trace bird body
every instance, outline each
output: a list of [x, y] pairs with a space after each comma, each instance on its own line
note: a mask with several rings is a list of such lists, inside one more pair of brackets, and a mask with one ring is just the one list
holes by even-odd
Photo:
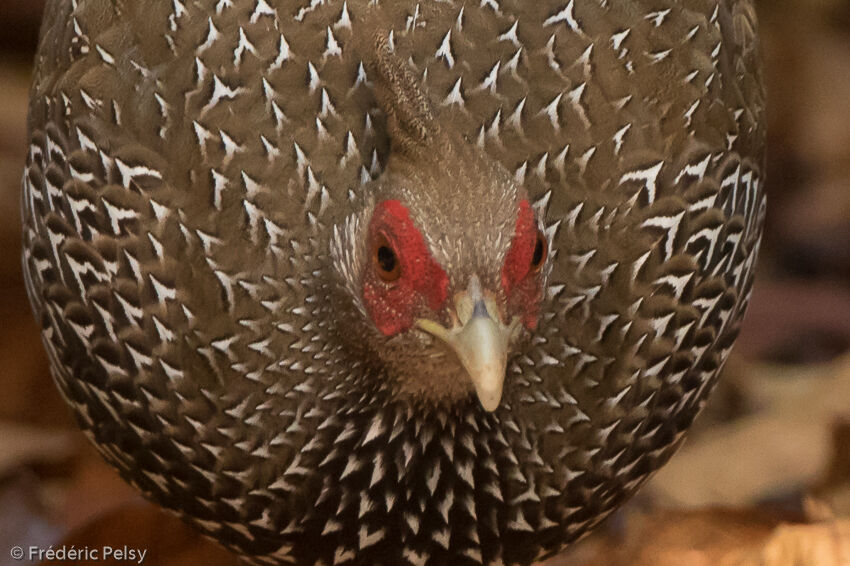
[[56, 0], [47, 3], [28, 117], [32, 140], [23, 181], [24, 272], [55, 380], [91, 441], [128, 482], [249, 560], [265, 564], [527, 564], [553, 554], [600, 522], [667, 460], [703, 404], [734, 341], [749, 295], [762, 222], [763, 97], [754, 12], [749, 0], [575, 1], [212, 0], [160, 2]]

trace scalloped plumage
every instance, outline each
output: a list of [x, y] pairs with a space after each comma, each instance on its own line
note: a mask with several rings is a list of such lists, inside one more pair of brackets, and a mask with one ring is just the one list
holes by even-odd
[[[47, 5], [30, 106], [31, 143], [23, 182], [24, 266], [31, 301], [42, 326], [55, 380], [89, 438], [131, 484], [257, 564], [526, 564], [557, 551], [596, 525], [666, 461], [704, 402], [732, 345], [748, 300], [763, 216], [763, 95], [754, 12], [749, 0], [612, 1], [212, 0], [160, 2], [53, 0]], [[380, 26], [392, 31], [389, 39], [428, 95], [440, 124], [455, 130], [527, 192], [550, 243], [539, 325], [511, 356], [502, 406], [488, 414], [471, 398], [431, 408], [399, 400], [383, 382], [394, 370], [340, 337], [365, 316], [336, 291], [356, 282], [364, 251], [356, 242], [389, 149], [385, 119], [376, 109], [372, 68], [362, 40]], [[449, 197], [452, 219], [477, 214], [491, 204]], [[464, 231], [432, 220], [446, 204], [438, 199], [418, 209], [432, 229]], [[464, 257], [451, 241], [428, 240], [433, 252], [451, 262]], [[449, 164], [443, 175], [474, 178], [476, 172]], [[418, 362], [438, 373], [446, 363], [422, 358]], [[472, 231], [463, 246], [484, 246]]]

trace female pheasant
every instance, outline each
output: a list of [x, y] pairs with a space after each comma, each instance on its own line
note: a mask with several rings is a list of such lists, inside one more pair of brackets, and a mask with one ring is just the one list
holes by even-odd
[[748, 299], [765, 203], [762, 187], [763, 95], [752, 4], [749, 0], [481, 0], [172, 0], [54, 0], [47, 3], [29, 114], [31, 142], [23, 183], [24, 263], [28, 287], [57, 383], [95, 447], [138, 489], [246, 558], [258, 564], [528, 564], [554, 553], [601, 521], [669, 457], [705, 400], [731, 347]]

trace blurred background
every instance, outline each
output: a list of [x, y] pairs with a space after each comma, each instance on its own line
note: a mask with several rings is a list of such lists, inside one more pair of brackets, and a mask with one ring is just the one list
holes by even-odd
[[[546, 566], [850, 565], [850, 337], [850, 0], [762, 0], [759, 4], [769, 100], [768, 217], [760, 265], [748, 319], [716, 393], [684, 447], [626, 508], [588, 539]], [[61, 546], [63, 540], [78, 547], [127, 544], [149, 550], [145, 564], [236, 564], [235, 560], [164, 513], [143, 502], [97, 455], [77, 430], [50, 377], [37, 328], [30, 313], [20, 271], [19, 186], [27, 143], [25, 122], [30, 73], [42, 4], [41, 0], [0, 0], [0, 309], [0, 566], [15, 564], [8, 552], [15, 545]]]

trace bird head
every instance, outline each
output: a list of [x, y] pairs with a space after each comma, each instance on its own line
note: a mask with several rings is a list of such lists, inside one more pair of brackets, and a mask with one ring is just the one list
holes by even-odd
[[[406, 64], [394, 55], [384, 35], [376, 40], [375, 93], [386, 120], [391, 152], [383, 172], [370, 188], [369, 202], [356, 217], [351, 229], [338, 230], [333, 255], [348, 292], [358, 308], [357, 324], [345, 333], [366, 341], [386, 369], [382, 378], [393, 394], [432, 404], [443, 404], [468, 398], [473, 391], [485, 410], [494, 411], [501, 402], [508, 361], [526, 333], [537, 328], [549, 242], [525, 192], [504, 167], [449, 127], [441, 124], [430, 102]], [[343, 253], [342, 249], [357, 249], [359, 254]]]

